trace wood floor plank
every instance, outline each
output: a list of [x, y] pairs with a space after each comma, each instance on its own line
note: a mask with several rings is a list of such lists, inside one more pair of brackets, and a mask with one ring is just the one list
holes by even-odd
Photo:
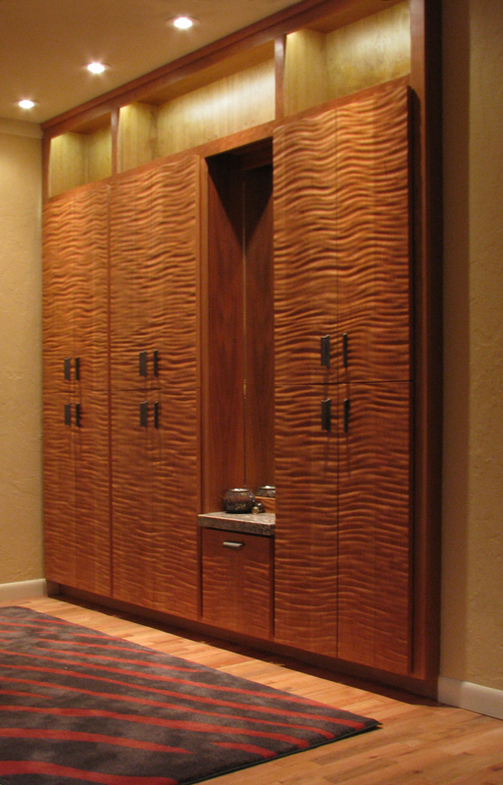
[[423, 698], [382, 690], [363, 689], [361, 685], [337, 682], [332, 674], [310, 667], [298, 667], [273, 655], [259, 655], [240, 646], [228, 645], [154, 624], [149, 625], [116, 612], [96, 609], [61, 598], [39, 598], [11, 604], [20, 605], [116, 636], [153, 649], [222, 670], [228, 673], [377, 719], [383, 725], [379, 729], [277, 760], [208, 780], [208, 785], [347, 785], [503, 785], [503, 721], [457, 708], [444, 706]]

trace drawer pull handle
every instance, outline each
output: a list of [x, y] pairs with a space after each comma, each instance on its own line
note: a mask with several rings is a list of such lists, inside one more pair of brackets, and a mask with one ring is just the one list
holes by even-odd
[[244, 547], [244, 543], [242, 542], [228, 541], [224, 541], [223, 543], [223, 547], [225, 547], [236, 550], [241, 548]]
[[142, 350], [139, 354], [139, 375], [145, 377], [147, 377], [147, 352]]
[[71, 381], [71, 358], [64, 358], [64, 379], [67, 381]]
[[347, 333], [343, 333], [342, 339], [343, 351], [342, 350], [343, 358], [343, 365], [346, 369], [348, 367], [349, 343], [349, 337]]
[[320, 341], [321, 345], [320, 349], [321, 357], [321, 365], [327, 368], [330, 368], [330, 355], [331, 351], [330, 346], [330, 342], [331, 336], [327, 335], [322, 337]]

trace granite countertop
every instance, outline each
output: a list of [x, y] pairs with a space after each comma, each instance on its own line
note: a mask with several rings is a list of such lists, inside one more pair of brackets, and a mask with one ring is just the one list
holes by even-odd
[[259, 535], [264, 536], [274, 536], [275, 520], [275, 514], [271, 513], [239, 513], [214, 512], [198, 515], [199, 525], [208, 528], [219, 529]]

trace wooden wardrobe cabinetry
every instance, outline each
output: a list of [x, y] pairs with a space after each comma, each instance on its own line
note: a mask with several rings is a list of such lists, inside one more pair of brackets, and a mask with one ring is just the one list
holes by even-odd
[[276, 440], [276, 483], [277, 487], [275, 631], [279, 641], [304, 649], [406, 674], [410, 665], [411, 587], [410, 390], [410, 247], [408, 87], [396, 82], [343, 103], [335, 108], [292, 121], [279, 129], [275, 139], [275, 178]]
[[106, 183], [83, 187], [50, 201], [45, 209], [44, 252], [44, 405], [45, 521], [47, 578], [65, 585], [189, 618], [197, 617], [198, 575], [196, 522], [199, 502], [197, 327], [197, 287], [199, 244], [199, 158], [182, 155], [167, 164], [148, 167]]

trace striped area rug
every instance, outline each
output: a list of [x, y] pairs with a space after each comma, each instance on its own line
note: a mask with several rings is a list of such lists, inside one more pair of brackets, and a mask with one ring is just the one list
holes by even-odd
[[359, 733], [377, 726], [378, 722], [242, 679], [185, 660], [157, 653], [144, 647], [20, 607], [0, 608], [0, 783], [6, 785], [83, 785], [90, 782], [106, 785], [174, 785], [192, 783]]

